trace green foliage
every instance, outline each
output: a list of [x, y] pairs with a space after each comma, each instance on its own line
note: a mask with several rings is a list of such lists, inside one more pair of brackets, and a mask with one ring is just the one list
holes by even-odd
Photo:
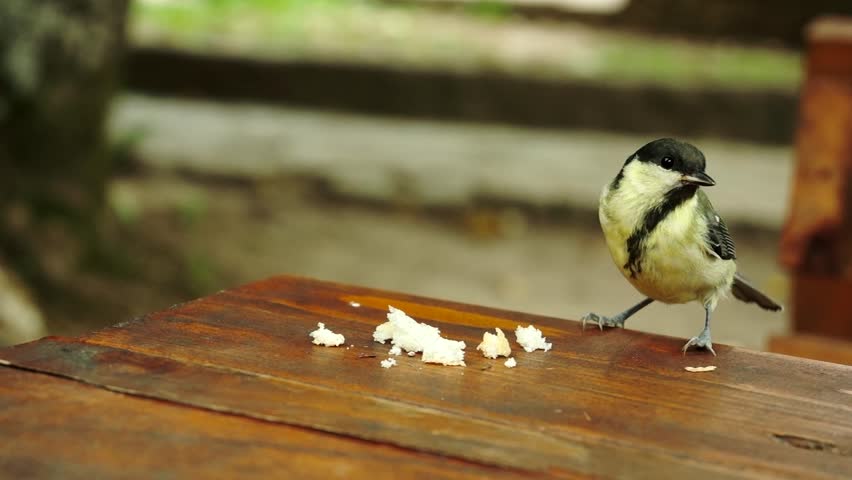
[[181, 223], [187, 227], [191, 227], [197, 223], [207, 212], [209, 208], [209, 203], [208, 198], [202, 193], [196, 192], [190, 195], [186, 195], [177, 206], [177, 210]]
[[217, 266], [213, 259], [208, 255], [200, 252], [190, 254], [184, 259], [187, 269], [187, 277], [188, 287], [191, 292], [197, 296], [209, 294], [220, 287], [220, 274]]
[[[359, 62], [410, 68], [439, 69], [457, 71], [499, 71], [510, 74], [542, 78], [578, 78], [612, 84], [651, 83], [683, 88], [698, 86], [716, 86], [726, 88], [766, 88], [794, 91], [801, 79], [800, 54], [790, 51], [719, 44], [696, 43], [644, 36], [626, 35], [565, 24], [566, 36], [550, 23], [538, 23], [512, 17], [510, 5], [500, 0], [480, 0], [451, 11], [372, 0], [186, 0], [162, 3], [137, 0], [131, 20], [131, 40], [140, 43], [170, 44], [184, 48], [280, 58]], [[539, 25], [547, 31], [541, 35], [529, 35]], [[518, 42], [506, 42], [506, 35], [518, 36]]]
[[637, 42], [616, 42], [603, 47], [601, 70], [609, 77], [635, 82], [652, 81], [685, 86], [702, 83], [737, 86], [743, 88], [755, 87], [764, 88], [790, 88], [798, 83], [800, 76], [800, 60], [798, 55], [761, 49], [751, 49], [730, 45], [719, 45], [714, 48], [682, 42], [641, 41]]
[[499, 19], [503, 19], [507, 17], [512, 13], [512, 7], [508, 2], [499, 0], [481, 0], [466, 5], [465, 10], [474, 15], [485, 18]]
[[138, 0], [133, 4], [132, 14], [137, 17], [144, 17], [165, 27], [187, 31], [202, 30], [213, 28], [230, 29], [237, 23], [250, 19], [259, 20], [266, 24], [274, 24], [304, 15], [308, 12], [334, 13], [343, 9], [355, 7], [369, 2], [358, 0], [254, 0], [250, 1], [238, 0], [189, 0], [163, 3]]

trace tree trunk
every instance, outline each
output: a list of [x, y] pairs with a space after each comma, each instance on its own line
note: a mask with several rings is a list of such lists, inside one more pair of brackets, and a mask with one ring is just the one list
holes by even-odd
[[73, 267], [95, 234], [105, 195], [105, 184], [110, 172], [105, 142], [104, 127], [108, 104], [116, 85], [120, 54], [123, 48], [127, 0], [3, 0], [0, 4], [0, 211], [2, 218], [0, 225], [0, 252], [6, 262], [10, 263], [26, 277], [58, 275]]
[[116, 86], [120, 55], [123, 49], [127, 0], [1, 0], [0, 5], [0, 268], [4, 264], [18, 272], [26, 282], [40, 290], [73, 273], [96, 240], [104, 205], [105, 187], [110, 171], [104, 127], [109, 101]]

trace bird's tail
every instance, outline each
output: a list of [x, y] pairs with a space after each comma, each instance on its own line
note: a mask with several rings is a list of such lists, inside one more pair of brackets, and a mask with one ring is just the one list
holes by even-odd
[[745, 278], [736, 272], [732, 288], [732, 292], [735, 298], [747, 303], [755, 303], [764, 309], [772, 311], [780, 311], [784, 308], [768, 296], [749, 283]]

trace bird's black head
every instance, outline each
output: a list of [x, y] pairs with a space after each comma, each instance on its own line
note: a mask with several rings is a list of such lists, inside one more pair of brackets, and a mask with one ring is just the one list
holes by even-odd
[[685, 184], [708, 186], [715, 185], [715, 181], [705, 173], [706, 160], [703, 153], [696, 147], [688, 143], [669, 138], [663, 138], [650, 142], [642, 147], [632, 156], [628, 159], [627, 163], [634, 161], [653, 164], [663, 169], [682, 174], [681, 181]]

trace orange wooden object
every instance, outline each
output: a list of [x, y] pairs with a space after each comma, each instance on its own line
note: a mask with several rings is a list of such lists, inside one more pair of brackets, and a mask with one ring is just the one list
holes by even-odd
[[808, 32], [807, 75], [802, 92], [796, 150], [797, 166], [790, 212], [781, 242], [781, 262], [792, 271], [794, 292], [792, 313], [795, 331], [837, 337], [852, 340], [852, 18], [830, 18], [815, 22]]
[[770, 339], [769, 350], [776, 353], [814, 359], [847, 365], [852, 365], [852, 342], [832, 338], [820, 335], [797, 334], [788, 336], [776, 336]]
[[[5, 478], [247, 478], [582, 478], [848, 478], [852, 472], [852, 367], [831, 364], [717, 345], [718, 358], [705, 353], [680, 354], [683, 340], [626, 330], [584, 330], [575, 322], [289, 277], [278, 277], [207, 297], [77, 338], [50, 338], [0, 350], [0, 433], [6, 441], [0, 451], [0, 477]], [[384, 320], [388, 305], [399, 307], [417, 319], [438, 326], [446, 337], [467, 341], [467, 368], [423, 364], [418, 357], [398, 356], [398, 367], [380, 368], [390, 346], [372, 342], [372, 331]], [[499, 327], [508, 332], [532, 322], [554, 345], [550, 352], [525, 353], [512, 341], [517, 368], [481, 356], [475, 349], [485, 330]], [[320, 321], [345, 336], [350, 348], [313, 346], [308, 335]], [[717, 365], [714, 372], [689, 373], [684, 366]]]

